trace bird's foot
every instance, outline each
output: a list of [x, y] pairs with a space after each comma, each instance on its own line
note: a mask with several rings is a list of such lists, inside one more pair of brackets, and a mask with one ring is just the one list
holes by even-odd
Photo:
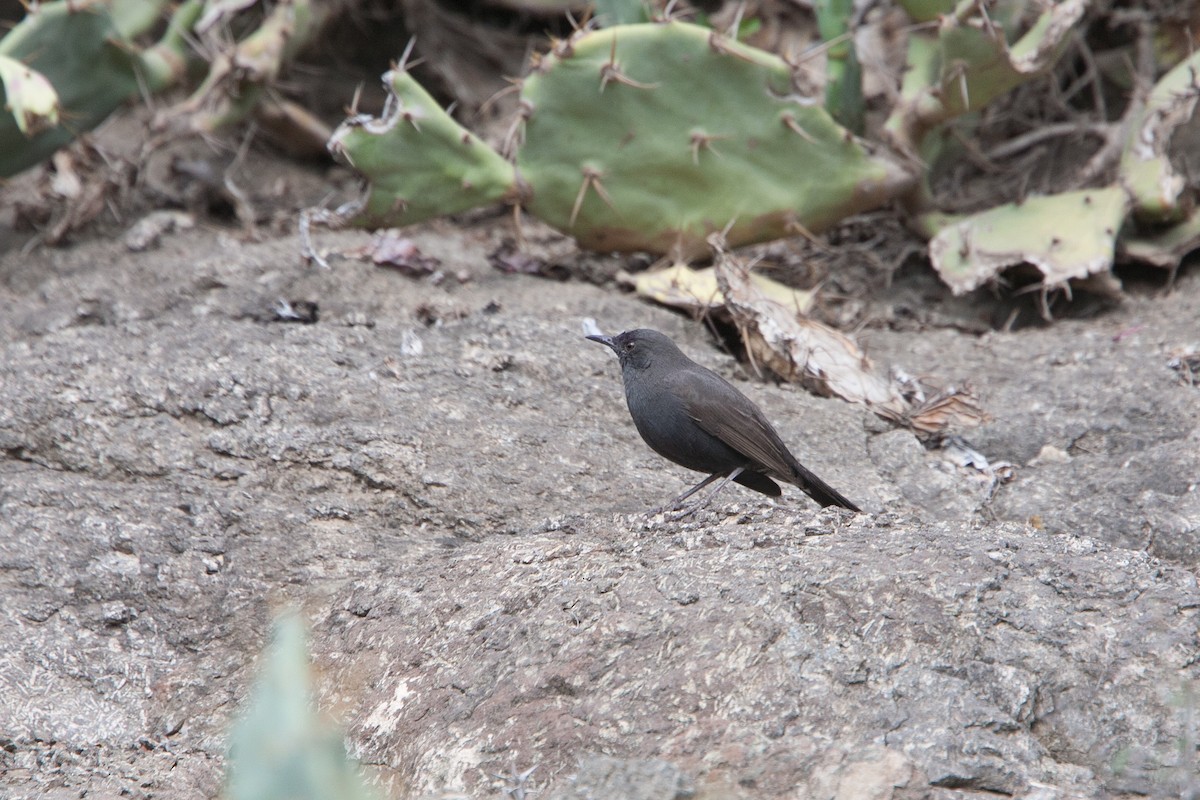
[[691, 502], [684, 503], [677, 500], [669, 504], [654, 508], [645, 513], [648, 518], [662, 516], [665, 522], [675, 522], [695, 516], [697, 512], [701, 511], [710, 505], [713, 498], [713, 493]]
[[[715, 473], [702, 481], [674, 499], [669, 505], [654, 509], [647, 513], [651, 516], [664, 515], [667, 521], [677, 521], [692, 516], [698, 511], [708, 506], [721, 489], [732, 480], [736, 478], [744, 471], [744, 467], [739, 467], [728, 473]], [[683, 502], [706, 486], [719, 480], [718, 485], [708, 493], [689, 503]]]

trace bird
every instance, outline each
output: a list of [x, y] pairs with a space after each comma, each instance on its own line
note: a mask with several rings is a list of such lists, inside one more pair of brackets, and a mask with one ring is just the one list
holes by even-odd
[[679, 510], [686, 499], [716, 480], [722, 481], [700, 505], [707, 503], [731, 480], [767, 496], [778, 497], [782, 492], [777, 480], [795, 485], [823, 507], [836, 506], [859, 512], [859, 507], [806, 468], [792, 454], [761, 410], [747, 397], [719, 375], [688, 358], [664, 333], [650, 329], [634, 329], [612, 336], [594, 333], [585, 337], [610, 347], [619, 358], [628, 408], [638, 432], [649, 447], [670, 462], [710, 475], [675, 499], [670, 508]]

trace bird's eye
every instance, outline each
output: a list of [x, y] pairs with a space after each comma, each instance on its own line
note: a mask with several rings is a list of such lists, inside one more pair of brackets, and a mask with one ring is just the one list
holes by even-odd
[[624, 345], [624, 349], [627, 351], [632, 351], [636, 345], [632, 342], [628, 342]]

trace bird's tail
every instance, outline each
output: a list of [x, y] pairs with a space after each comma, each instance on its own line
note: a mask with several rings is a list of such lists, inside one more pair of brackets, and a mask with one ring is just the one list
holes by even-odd
[[791, 466], [794, 474], [792, 482], [823, 507], [834, 506], [839, 506], [855, 512], [862, 512], [859, 507], [802, 465], [794, 461]]

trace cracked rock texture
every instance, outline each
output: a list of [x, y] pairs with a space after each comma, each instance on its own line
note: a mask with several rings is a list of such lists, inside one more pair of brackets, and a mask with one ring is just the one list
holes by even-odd
[[[388, 798], [503, 797], [519, 785], [538, 798], [1102, 798], [1197, 793], [1200, 517], [1200, 393], [1166, 366], [1173, 350], [1199, 344], [1200, 276], [1185, 272], [1172, 293], [1132, 296], [1114, 312], [1034, 330], [973, 335], [948, 327], [869, 327], [860, 337], [878, 363], [974, 384], [995, 419], [967, 439], [990, 459], [1013, 462], [1017, 477], [999, 488], [855, 406], [745, 379], [745, 370], [711, 346], [702, 326], [609, 289], [497, 273], [486, 262], [504, 227], [429, 225], [415, 239], [453, 278], [437, 284], [342, 258], [327, 272], [300, 264], [291, 237], [248, 244], [202, 228], [167, 237], [160, 248], [132, 254], [114, 239], [0, 257], [0, 794], [7, 798], [210, 798], [220, 794], [228, 722], [241, 708], [273, 614], [300, 605], [311, 622], [321, 710], [345, 729], [347, 745]], [[819, 510], [796, 490], [775, 503], [735, 487], [697, 518], [674, 522], [642, 515], [693, 480], [643, 446], [625, 412], [615, 359], [579, 334], [586, 315], [608, 330], [656, 326], [756, 398], [806, 464], [868, 510], [861, 516]], [[317, 324], [272, 322], [277, 300], [319, 302]], [[365, 235], [335, 234], [322, 244], [348, 250]], [[878, 304], [906, 302], [903, 282]]]

